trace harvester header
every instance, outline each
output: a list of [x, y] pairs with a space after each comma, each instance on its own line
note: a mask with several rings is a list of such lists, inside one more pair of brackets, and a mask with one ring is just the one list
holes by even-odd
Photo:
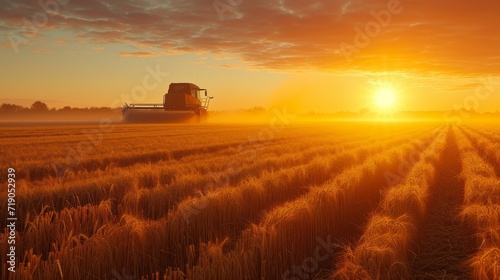
[[[213, 97], [208, 96], [208, 91], [199, 87], [192, 83], [170, 83], [168, 91], [163, 98], [163, 104], [125, 104], [122, 110], [124, 120], [129, 122], [140, 121], [154, 121], [159, 122], [180, 121], [195, 117], [197, 121], [205, 121], [208, 117], [208, 109], [210, 101]], [[152, 112], [163, 112], [162, 114], [154, 113]]]

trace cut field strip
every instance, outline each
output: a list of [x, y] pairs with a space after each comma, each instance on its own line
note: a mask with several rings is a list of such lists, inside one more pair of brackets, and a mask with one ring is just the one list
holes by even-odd
[[459, 219], [464, 192], [464, 183], [460, 176], [461, 168], [454, 134], [450, 129], [447, 141], [447, 145], [444, 150], [439, 164], [436, 171], [437, 181], [431, 192], [427, 219], [419, 230], [420, 234], [418, 241], [416, 255], [412, 265], [415, 279], [471, 279], [471, 270], [465, 262], [474, 252], [475, 244], [470, 231]]

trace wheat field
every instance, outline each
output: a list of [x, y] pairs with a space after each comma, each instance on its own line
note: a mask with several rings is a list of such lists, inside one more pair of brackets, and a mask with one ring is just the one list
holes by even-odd
[[[264, 124], [215, 124], [197, 125], [137, 124], [17, 126], [0, 126], [0, 173], [3, 185], [7, 185], [9, 168], [15, 169], [15, 228], [16, 273], [8, 272], [9, 232], [6, 228], [0, 237], [1, 279], [218, 279], [500, 279], [500, 128], [496, 123], [478, 122], [458, 126], [437, 122], [331, 122], [327, 123], [298, 123], [280, 126]], [[0, 191], [0, 221], [7, 221], [8, 191], [4, 186]]]

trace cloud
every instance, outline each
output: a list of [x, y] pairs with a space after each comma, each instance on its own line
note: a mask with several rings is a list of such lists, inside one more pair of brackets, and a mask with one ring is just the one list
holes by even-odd
[[[141, 48], [153, 48], [157, 53], [172, 54], [183, 52], [191, 52], [235, 55], [254, 68], [289, 70], [299, 69], [391, 71], [389, 70], [470, 74], [498, 73], [500, 62], [497, 51], [500, 47], [500, 23], [498, 19], [499, 1], [444, 0], [440, 1], [422, 0], [341, 0], [337, 1], [265, 0], [220, 1], [227, 3], [239, 3], [223, 13], [225, 20], [221, 20], [212, 1], [173, 0], [167, 1], [126, 0], [122, 1], [71, 0], [65, 6], [60, 5], [58, 13], [49, 15], [47, 27], [71, 30], [80, 39], [96, 44], [125, 43]], [[32, 20], [36, 12], [43, 12], [37, 1], [20, 0], [0, 2], [0, 20], [12, 30], [18, 31], [23, 25], [22, 17]], [[389, 5], [398, 5], [400, 12], [387, 15]], [[355, 47], [353, 52], [346, 52], [346, 45]], [[0, 29], [0, 33], [7, 31]]]
[[119, 56], [126, 57], [154, 57], [159, 55], [153, 53], [147, 52], [123, 52], [119, 54], [121, 55]]
[[70, 40], [64, 39], [56, 39], [56, 41], [55, 42], [59, 44], [61, 44], [65, 43], [70, 42]]
[[32, 53], [37, 54], [41, 54], [50, 53], [50, 49], [44, 48], [42, 49], [36, 49], [32, 50]]

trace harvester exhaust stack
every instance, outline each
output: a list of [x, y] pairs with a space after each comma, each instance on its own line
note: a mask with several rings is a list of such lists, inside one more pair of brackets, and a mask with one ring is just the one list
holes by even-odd
[[208, 96], [207, 90], [199, 88], [197, 85], [190, 83], [171, 83], [168, 90], [163, 99], [163, 104], [126, 104], [122, 109], [123, 119], [127, 122], [179, 122], [193, 120], [199, 122], [207, 120], [208, 116], [208, 109], [210, 101], [213, 97]]

